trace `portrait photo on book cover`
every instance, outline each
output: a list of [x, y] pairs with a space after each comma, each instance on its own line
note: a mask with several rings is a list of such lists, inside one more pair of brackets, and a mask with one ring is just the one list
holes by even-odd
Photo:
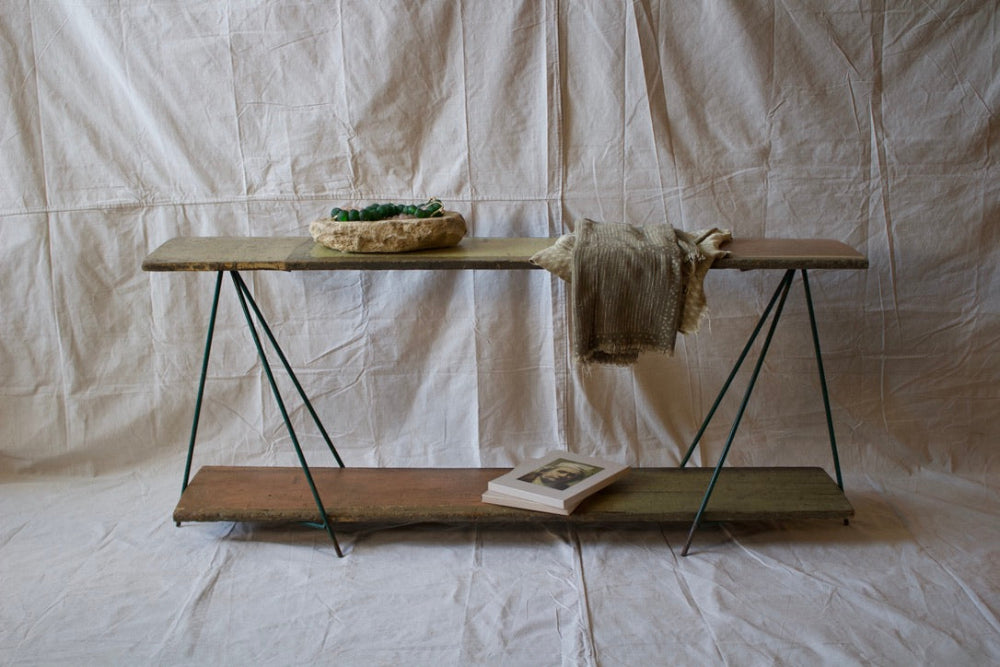
[[602, 467], [564, 458], [557, 458], [517, 478], [525, 482], [559, 490], [564, 490], [604, 470]]

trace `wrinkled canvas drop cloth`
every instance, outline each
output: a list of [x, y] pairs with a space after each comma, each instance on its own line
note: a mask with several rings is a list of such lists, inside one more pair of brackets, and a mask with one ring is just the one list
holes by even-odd
[[632, 364], [644, 350], [672, 354], [677, 333], [693, 333], [697, 330], [707, 306], [703, 288], [703, 277], [716, 257], [728, 254], [719, 247], [732, 236], [729, 232], [712, 229], [689, 233], [664, 225], [639, 227], [623, 223], [603, 223], [584, 218], [576, 222], [575, 233], [562, 236], [553, 246], [536, 254], [531, 261], [571, 283], [574, 357], [582, 363]]

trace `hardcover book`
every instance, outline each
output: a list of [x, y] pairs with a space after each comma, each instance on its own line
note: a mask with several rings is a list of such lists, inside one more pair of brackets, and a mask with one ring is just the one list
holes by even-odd
[[484, 502], [567, 515], [587, 497], [614, 482], [628, 472], [628, 466], [608, 460], [561, 451], [553, 451], [540, 458], [528, 460], [507, 473], [489, 482], [487, 491], [481, 496]]

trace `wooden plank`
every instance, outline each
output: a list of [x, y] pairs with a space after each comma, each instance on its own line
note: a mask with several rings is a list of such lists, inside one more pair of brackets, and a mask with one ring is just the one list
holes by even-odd
[[[326, 248], [305, 237], [178, 237], [165, 243], [145, 258], [141, 268], [147, 271], [273, 270], [284, 271], [315, 270], [436, 270], [459, 269], [538, 269], [528, 260], [532, 255], [554, 243], [555, 238], [466, 238], [457, 247], [401, 253], [371, 254], [344, 253]], [[731, 252], [729, 257], [717, 260], [713, 268], [738, 269], [863, 269], [868, 267], [868, 258], [840, 241], [819, 239], [735, 239], [724, 247]]]
[[[583, 502], [570, 517], [486, 504], [480, 498], [489, 481], [510, 469], [488, 469], [312, 468], [312, 475], [334, 526], [397, 525], [420, 522], [495, 524], [536, 524], [570, 522], [584, 524], [692, 522], [713, 470], [706, 468], [640, 468]], [[174, 512], [174, 521], [231, 521], [270, 522], [318, 521], [319, 516], [301, 468], [206, 466], [199, 471], [185, 490]], [[769, 519], [848, 518], [854, 511], [841, 490], [821, 468], [727, 468], [723, 470], [703, 520], [708, 521], [740, 521]]]
[[744, 239], [736, 238], [722, 246], [731, 255], [715, 260], [712, 269], [738, 269], [742, 270], [765, 269], [868, 269], [868, 258], [849, 246], [839, 241], [827, 239]]
[[148, 256], [143, 263], [142, 269], [150, 271], [284, 270], [401, 270], [484, 269], [539, 269], [528, 261], [534, 253], [549, 246], [554, 240], [546, 238], [467, 238], [455, 247], [400, 253], [347, 253], [329, 249], [303, 237], [178, 237], [167, 242]]

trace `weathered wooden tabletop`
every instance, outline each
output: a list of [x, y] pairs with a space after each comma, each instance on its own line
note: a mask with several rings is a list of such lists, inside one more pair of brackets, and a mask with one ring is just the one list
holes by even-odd
[[[142, 265], [145, 271], [187, 271], [256, 270], [292, 271], [311, 270], [437, 270], [460, 269], [538, 269], [529, 260], [532, 255], [554, 243], [556, 238], [467, 238], [455, 247], [402, 253], [380, 254], [345, 253], [321, 246], [308, 237], [178, 237], [168, 241], [147, 256]], [[824, 239], [735, 239], [722, 247], [730, 253], [728, 257], [718, 259], [712, 266], [716, 269], [865, 269], [868, 265], [867, 257], [840, 241]]]

